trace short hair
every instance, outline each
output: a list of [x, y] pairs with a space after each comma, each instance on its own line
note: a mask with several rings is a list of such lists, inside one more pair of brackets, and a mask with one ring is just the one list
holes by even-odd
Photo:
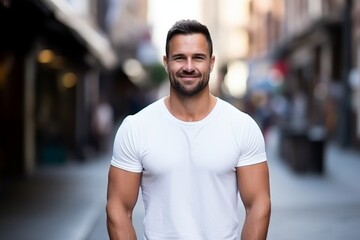
[[213, 45], [210, 33], [207, 27], [199, 22], [195, 20], [179, 20], [170, 28], [167, 34], [165, 50], [167, 58], [169, 54], [169, 44], [172, 38], [177, 35], [187, 35], [200, 33], [200, 34], [204, 35], [207, 41], [210, 55], [211, 57], [213, 53]]

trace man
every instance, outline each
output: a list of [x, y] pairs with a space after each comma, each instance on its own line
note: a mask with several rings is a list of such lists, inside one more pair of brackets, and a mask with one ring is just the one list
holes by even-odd
[[[166, 43], [166, 54], [162, 59], [171, 84], [169, 96], [162, 98], [134, 115], [125, 118], [115, 137], [113, 155], [109, 172], [107, 214], [109, 239], [137, 239], [132, 222], [132, 212], [137, 200], [139, 189], [141, 187], [145, 209], [144, 228], [144, 239], [153, 240], [179, 239], [184, 240], [211, 240], [240, 239], [266, 239], [270, 216], [270, 200], [269, 177], [264, 140], [260, 130], [252, 118], [210, 93], [208, 82], [215, 60], [211, 38], [207, 27], [194, 20], [184, 20], [176, 22], [168, 33]], [[237, 216], [238, 192], [246, 209], [246, 218], [240, 235]]]

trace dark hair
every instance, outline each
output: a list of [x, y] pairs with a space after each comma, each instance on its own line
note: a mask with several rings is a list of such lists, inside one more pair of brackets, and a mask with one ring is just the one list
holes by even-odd
[[198, 33], [203, 34], [206, 38], [208, 44], [210, 55], [211, 57], [213, 53], [213, 45], [212, 41], [211, 36], [207, 27], [204, 25], [195, 20], [179, 20], [170, 28], [167, 34], [165, 50], [166, 52], [166, 56], [168, 56], [169, 52], [169, 43], [172, 38], [176, 35], [180, 35], [178, 34], [185, 35], [196, 34]]

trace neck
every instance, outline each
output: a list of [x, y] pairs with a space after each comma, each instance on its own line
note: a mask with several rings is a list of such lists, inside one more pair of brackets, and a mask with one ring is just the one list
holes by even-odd
[[165, 104], [171, 114], [180, 120], [184, 121], [189, 122], [199, 121], [205, 118], [212, 110], [216, 104], [216, 97], [215, 97], [209, 93], [209, 94], [203, 96], [189, 97], [181, 97], [177, 95], [173, 94], [165, 98]]

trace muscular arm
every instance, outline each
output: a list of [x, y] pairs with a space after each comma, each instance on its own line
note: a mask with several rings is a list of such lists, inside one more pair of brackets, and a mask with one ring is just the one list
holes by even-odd
[[111, 166], [109, 171], [108, 182], [108, 190], [106, 211], [107, 215], [107, 227], [109, 236], [111, 240], [136, 240], [136, 234], [133, 226], [132, 219], [132, 212], [136, 203], [138, 197], [141, 175], [141, 173], [136, 173], [130, 172]]
[[242, 240], [265, 240], [267, 236], [267, 233], [270, 220], [271, 206], [270, 198], [269, 175], [267, 162], [264, 162], [256, 164], [237, 168], [237, 174], [238, 188], [246, 211], [246, 215], [241, 237]]

